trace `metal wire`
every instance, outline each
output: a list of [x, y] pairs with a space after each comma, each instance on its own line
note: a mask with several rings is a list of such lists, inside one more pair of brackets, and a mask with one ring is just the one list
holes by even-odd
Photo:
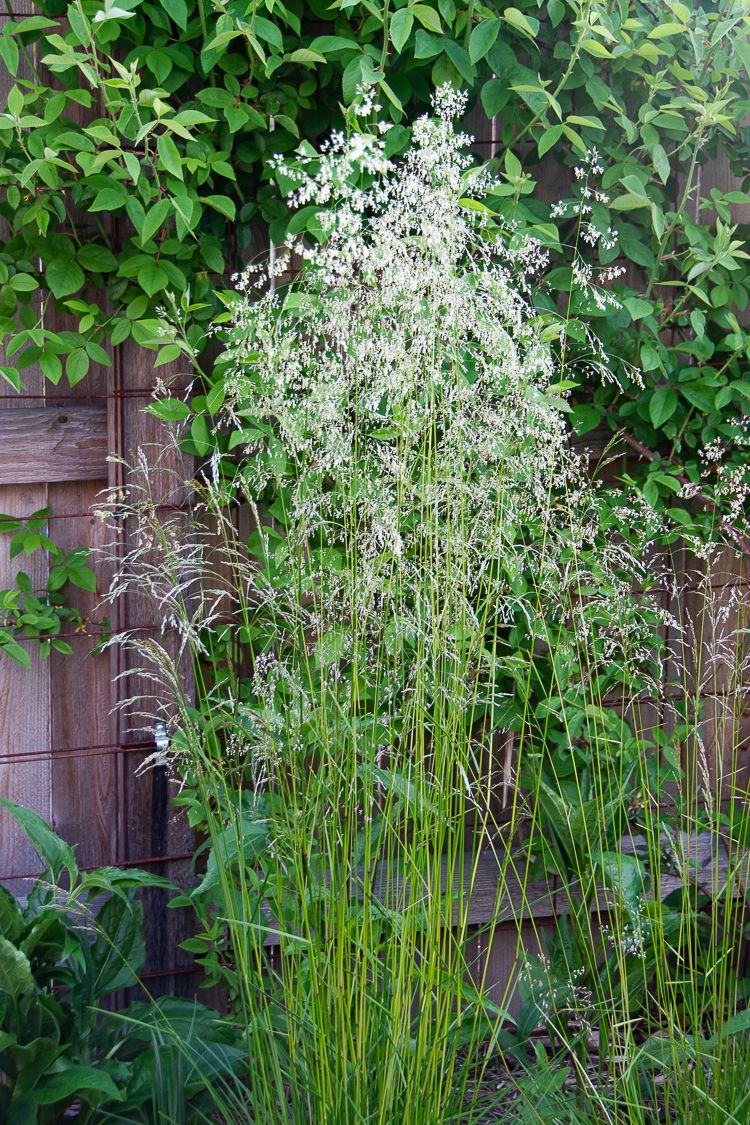
[[138, 387], [133, 389], [125, 388], [109, 392], [103, 392], [87, 393], [80, 395], [49, 391], [45, 393], [0, 393], [0, 401], [6, 400], [16, 402], [30, 400], [47, 402], [52, 409], [61, 401], [77, 403], [82, 406], [91, 401], [106, 401], [143, 398], [150, 399], [154, 396], [155, 387], [145, 388]]
[[[194, 859], [194, 853], [187, 852], [136, 858], [122, 859], [117, 862], [117, 867], [138, 867], [146, 865], [150, 866], [165, 863], [186, 861]], [[39, 878], [41, 871], [33, 871], [20, 874], [10, 873], [0, 874], [0, 883], [4, 884], [14, 880], [29, 880]], [[78, 866], [79, 871], [84, 873], [98, 871], [102, 864]]]
[[157, 748], [154, 739], [142, 742], [126, 744], [114, 743], [103, 743], [80, 747], [60, 747], [37, 751], [30, 751], [0, 754], [0, 765], [6, 764], [11, 765], [34, 762], [59, 760], [63, 758], [78, 757], [93, 757], [112, 754], [140, 753], [145, 754], [154, 753]]
[[[58, 519], [88, 519], [92, 521], [99, 518], [105, 518], [89, 510], [84, 512], [62, 513], [54, 513], [38, 516], [33, 514], [22, 515], [2, 513], [3, 518], [21, 521], [27, 521], [33, 518], [42, 522]], [[190, 505], [173, 505], [165, 504], [155, 506], [154, 511], [166, 511], [187, 512], [191, 510]], [[106, 502], [103, 509], [107, 519], [121, 519], [123, 514], [120, 510], [106, 511]]]

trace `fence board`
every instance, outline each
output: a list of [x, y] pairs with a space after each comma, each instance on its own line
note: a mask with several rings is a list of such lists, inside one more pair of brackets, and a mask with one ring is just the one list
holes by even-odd
[[[121, 755], [121, 859], [134, 861], [143, 856], [162, 857], [191, 853], [195, 838], [182, 816], [176, 816], [170, 800], [175, 787], [162, 766], [139, 773], [145, 755], [132, 754]], [[117, 398], [110, 422], [110, 445], [131, 465], [136, 462], [140, 450], [149, 464], [150, 489], [157, 504], [181, 504], [185, 498], [184, 482], [192, 477], [193, 463], [175, 448], [165, 449], [165, 429], [163, 423], [143, 411], [148, 399]], [[176, 991], [188, 994], [194, 989], [194, 981], [186, 971], [174, 976], [158, 977], [169, 968], [188, 969], [192, 962], [191, 956], [178, 948], [192, 930], [187, 912], [167, 910], [168, 892], [152, 890], [145, 900], [146, 971], [155, 976], [150, 982], [152, 992]], [[114, 390], [151, 387], [156, 383], [151, 354], [128, 342], [117, 349], [111, 384]], [[166, 699], [154, 698], [154, 683], [137, 675], [138, 660], [131, 652], [115, 653], [116, 671], [130, 674], [117, 680], [117, 704], [135, 696], [145, 697], [145, 708], [157, 716]], [[116, 628], [153, 620], [154, 608], [148, 598], [130, 594], [116, 608]], [[141, 740], [151, 732], [144, 729], [144, 719], [131, 708], [121, 706], [114, 720], [115, 740], [125, 744]], [[189, 878], [189, 861], [181, 860], [160, 864], [160, 873], [183, 886]], [[121, 464], [111, 464], [110, 485], [127, 487], [130, 478]], [[183, 387], [186, 381], [179, 368], [159, 368], [159, 378]], [[176, 655], [178, 638], [168, 632], [163, 639], [169, 650]], [[186, 690], [190, 693], [190, 669], [187, 661], [183, 669]], [[123, 536], [123, 550], [129, 545], [127, 526]]]
[[[77, 856], [80, 865], [95, 866], [111, 863], [115, 855], [114, 829], [117, 821], [117, 778], [115, 757], [111, 754], [87, 758], [59, 754], [53, 758], [51, 782], [52, 817], [55, 828], [63, 837], [78, 844]], [[93, 655], [94, 637], [84, 632], [68, 639], [73, 649], [73, 656], [52, 655], [50, 667], [52, 696], [51, 743], [52, 747], [77, 748], [107, 743], [109, 737], [111, 698], [108, 655]], [[98, 491], [105, 487], [106, 480], [70, 484], [55, 484], [48, 489], [50, 506], [56, 515], [85, 511], [95, 502]], [[104, 533], [102, 521], [92, 516], [88, 519], [60, 519], [55, 521], [55, 540], [62, 549], [71, 550], [85, 545], [95, 550], [100, 546]], [[89, 621], [96, 612], [97, 595], [74, 589], [67, 600]], [[97, 564], [99, 592], [106, 578]], [[89, 628], [97, 630], [101, 627], [93, 624]]]
[[[0, 752], [3, 756], [43, 751], [49, 747], [51, 703], [49, 687], [49, 664], [34, 663], [33, 672], [15, 663], [0, 652]], [[51, 767], [49, 761], [27, 760], [20, 763], [5, 760], [0, 762], [0, 794], [20, 804], [30, 807], [47, 819], [51, 819]], [[9, 814], [0, 813], [0, 861], [2, 872], [10, 874], [39, 871], [41, 866], [34, 850]], [[0, 538], [0, 588], [14, 585], [16, 573], [22, 569], [29, 575], [35, 589], [44, 585], [47, 574], [47, 561], [42, 551], [28, 558], [9, 559], [9, 537]], [[0, 487], [0, 508], [23, 512], [38, 510], [47, 503], [46, 487], [42, 485], [18, 485]], [[25, 885], [8, 883], [11, 889], [24, 894]]]
[[106, 480], [107, 432], [106, 407], [67, 403], [64, 407], [26, 406], [22, 409], [0, 408], [0, 485], [25, 483]]
[[[49, 666], [39, 666], [32, 674], [0, 653], [0, 754], [11, 755], [44, 750], [49, 746], [50, 717]], [[0, 793], [49, 817], [51, 808], [49, 763], [26, 760], [23, 764], [11, 764], [6, 760], [0, 766]], [[22, 832], [9, 815], [0, 815], [0, 862], [3, 872], [16, 873], [39, 870], [39, 861]], [[0, 487], [0, 512], [24, 513], [44, 508], [47, 501], [47, 490], [43, 484], [20, 484], [14, 477], [11, 483]], [[0, 589], [15, 585], [16, 571], [25, 569], [37, 589], [46, 581], [47, 565], [41, 551], [28, 559], [9, 560], [9, 538], [0, 535]], [[44, 380], [37, 366], [33, 366], [24, 373], [24, 382], [30, 394], [43, 390]], [[4, 105], [13, 80], [5, 68], [0, 68], [0, 104]], [[32, 14], [30, 0], [19, 0], [18, 15]], [[23, 59], [19, 69], [19, 77], [25, 79], [34, 77]], [[9, 398], [10, 409], [24, 409], [24, 403]], [[11, 888], [23, 893], [24, 885], [16, 883]], [[5, 236], [5, 227], [0, 225], [0, 238]]]

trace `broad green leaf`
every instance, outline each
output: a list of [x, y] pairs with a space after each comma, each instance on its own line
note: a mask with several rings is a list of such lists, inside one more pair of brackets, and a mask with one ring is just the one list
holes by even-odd
[[412, 6], [412, 10], [415, 17], [422, 25], [426, 30], [439, 34], [442, 32], [442, 27], [440, 17], [437, 11], [429, 5], [421, 3], [417, 3]]
[[542, 132], [537, 143], [538, 154], [540, 158], [548, 152], [560, 139], [563, 133], [563, 126], [558, 124], [547, 128]]
[[629, 297], [624, 299], [624, 303], [631, 315], [632, 320], [635, 321], [642, 319], [650, 315], [654, 312], [654, 307], [650, 301], [635, 297]]
[[592, 75], [587, 81], [585, 87], [597, 109], [601, 109], [610, 99], [611, 95], [610, 87], [596, 75]]
[[191, 436], [196, 448], [196, 452], [198, 456], [206, 456], [212, 448], [214, 443], [210, 433], [206, 419], [203, 415], [197, 415], [191, 424], [190, 431]]
[[595, 406], [584, 404], [574, 405], [571, 415], [571, 422], [577, 434], [582, 436], [594, 429], [601, 423], [601, 412]]
[[651, 150], [652, 161], [655, 170], [664, 184], [666, 184], [671, 173], [671, 169], [668, 157], [664, 147], [658, 143], [653, 146]]
[[318, 52], [308, 48], [299, 48], [290, 53], [287, 57], [287, 61], [309, 66], [326, 63], [326, 59], [324, 55]]
[[145, 408], [146, 412], [151, 414], [164, 421], [171, 422], [179, 421], [183, 420], [191, 415], [191, 411], [187, 404], [176, 398], [167, 398], [154, 403]]
[[79, 347], [70, 352], [66, 360], [66, 373], [69, 384], [72, 388], [76, 385], [85, 377], [89, 370], [90, 364], [90, 358], [85, 348]]
[[511, 92], [507, 82], [496, 78], [492, 78], [485, 82], [481, 91], [481, 103], [488, 118], [493, 118], [499, 113], [509, 100]]
[[232, 222], [236, 219], [236, 207], [234, 201], [227, 196], [221, 195], [210, 195], [201, 197], [201, 201], [207, 204], [215, 210], [219, 212]]
[[499, 34], [501, 23], [500, 18], [494, 17], [480, 21], [472, 30], [469, 42], [469, 54], [471, 62], [475, 63], [483, 59], [493, 45]]
[[644, 208], [650, 209], [650, 201], [642, 194], [627, 193], [612, 200], [609, 205], [613, 210], [624, 211], [638, 210]]
[[707, 1045], [710, 1049], [717, 1045], [720, 1040], [726, 1039], [738, 1034], [746, 1034], [750, 1029], [750, 1009], [746, 1008], [731, 1016], [723, 1022], [720, 1033], [712, 1035], [707, 1041]]
[[529, 38], [534, 39], [538, 36], [540, 28], [540, 24], [538, 20], [533, 17], [526, 15], [518, 9], [514, 7], [510, 7], [502, 9], [502, 18], [513, 28]]
[[608, 59], [612, 57], [611, 52], [601, 43], [597, 39], [590, 38], [582, 42], [581, 47], [590, 54], [597, 58], [603, 58]]
[[661, 239], [664, 233], [665, 227], [665, 217], [662, 209], [655, 201], [651, 201], [650, 206], [652, 222], [652, 226], [657, 239]]
[[29, 653], [18, 643], [9, 629], [5, 628], [0, 628], [0, 650], [16, 663], [27, 669], [31, 668], [31, 661]]
[[51, 1105], [57, 1102], [71, 1100], [78, 1096], [87, 1101], [86, 1094], [95, 1092], [104, 1095], [113, 1100], [120, 1100], [125, 1096], [123, 1092], [119, 1091], [110, 1074], [105, 1070], [83, 1065], [71, 1063], [61, 1059], [54, 1066], [53, 1072], [42, 1078], [34, 1088], [31, 1096], [34, 1104], [41, 1106]]
[[155, 368], [174, 361], [179, 358], [182, 353], [178, 344], [168, 344], [159, 350], [157, 357], [153, 364]]
[[474, 70], [467, 51], [454, 40], [446, 37], [443, 40], [444, 51], [463, 79], [471, 86], [474, 81]]
[[107, 187], [97, 192], [95, 198], [88, 206], [88, 211], [101, 211], [110, 212], [119, 210], [124, 206], [128, 197], [124, 190]]
[[661, 358], [658, 349], [652, 344], [646, 343], [641, 346], [640, 353], [640, 360], [643, 371], [647, 372], [655, 370], [661, 366]]
[[187, 30], [188, 14], [188, 9], [186, 0], [159, 0], [162, 7], [182, 31]]
[[635, 175], [630, 174], [623, 177], [620, 181], [628, 193], [645, 198], [646, 196], [644, 183]]
[[68, 574], [70, 582], [75, 586], [92, 593], [96, 593], [97, 586], [95, 573], [89, 567], [82, 566], [69, 569]]
[[697, 1043], [691, 1042], [685, 1035], [677, 1038], [674, 1033], [652, 1036], [638, 1049], [633, 1058], [633, 1063], [637, 1070], [657, 1070], [686, 1065], [697, 1057]]
[[686, 29], [684, 25], [676, 22], [667, 22], [652, 29], [648, 34], [648, 39], [657, 40], [676, 35], [680, 35], [684, 34]]
[[154, 204], [147, 213], [142, 227], [140, 231], [140, 237], [142, 245], [151, 239], [153, 235], [163, 227], [171, 208], [171, 203], [169, 199], [161, 199]]
[[152, 296], [156, 293], [165, 289], [170, 281], [167, 272], [159, 265], [154, 262], [148, 262], [138, 270], [137, 279], [139, 284], [148, 295]]
[[285, 114], [278, 113], [273, 116], [277, 127], [285, 129], [295, 137], [299, 139], [300, 135], [298, 125], [294, 119]]
[[59, 382], [62, 376], [62, 363], [60, 357], [56, 354], [45, 351], [39, 356], [39, 364], [45, 378], [55, 385]]
[[322, 35], [317, 37], [309, 44], [309, 48], [326, 56], [331, 56], [348, 51], [354, 51], [359, 52], [360, 48], [356, 39], [337, 35]]
[[633, 915], [637, 913], [639, 906], [647, 891], [647, 878], [644, 866], [637, 856], [620, 852], [602, 852], [594, 859], [602, 871], [606, 888], [617, 892], [627, 910]]
[[143, 933], [143, 908], [141, 903], [126, 896], [114, 895], [104, 902], [97, 914], [95, 922], [97, 938], [91, 950], [94, 969], [93, 974], [93, 996], [97, 999], [134, 984], [145, 960], [145, 945]]
[[409, 37], [413, 26], [414, 18], [411, 8], [405, 7], [399, 9], [394, 12], [391, 18], [389, 31], [391, 40], [397, 52], [400, 54]]
[[279, 52], [283, 52], [283, 39], [281, 31], [277, 23], [260, 16], [256, 15], [253, 20], [253, 32], [261, 39]]
[[14, 895], [4, 887], [0, 886], [0, 933], [11, 942], [15, 942], [26, 926], [18, 901]]
[[565, 11], [563, 0], [547, 0], [547, 9], [550, 19], [553, 28], [557, 28], [564, 17]]
[[114, 254], [106, 247], [92, 243], [88, 243], [82, 246], [77, 252], [76, 258], [79, 264], [85, 271], [97, 273], [108, 273], [117, 269], [118, 261]]
[[105, 366], [110, 366], [112, 361], [110, 356], [95, 340], [88, 340], [86, 344], [86, 351], [92, 361]]
[[569, 126], [566, 123], [563, 127], [563, 133], [571, 143], [582, 155], [586, 155], [588, 151], [587, 147], [584, 143], [579, 134]]
[[22, 113], [24, 106], [24, 96], [18, 87], [14, 85], [9, 91], [7, 99], [7, 110], [10, 115], [17, 118]]
[[57, 299], [70, 295], [78, 291], [84, 284], [84, 273], [75, 262], [67, 258], [58, 258], [52, 260], [46, 267], [44, 276], [46, 283]]
[[19, 59], [19, 49], [16, 40], [7, 35], [0, 38], [0, 57], [3, 61], [8, 72], [15, 77], [17, 74]]
[[160, 162], [164, 169], [170, 174], [181, 180], [184, 178], [182, 164], [179, 152], [172, 138], [166, 134], [161, 134], [157, 140], [157, 150]]
[[697, 380], [695, 382], [680, 386], [681, 394], [694, 406], [700, 411], [706, 413], [711, 413], [715, 407], [715, 392], [705, 384]]
[[565, 121], [572, 123], [582, 127], [591, 128], [604, 131], [604, 126], [598, 117], [588, 116], [581, 116], [573, 114], [568, 116]]
[[734, 44], [734, 49], [739, 57], [747, 75], [750, 77], [750, 41], [741, 35], [735, 37]]
[[702, 336], [706, 330], [706, 314], [702, 312], [700, 308], [694, 308], [692, 313], [690, 313], [690, 325], [697, 336]]
[[6, 798], [0, 797], [0, 805], [12, 815], [21, 827], [39, 855], [47, 864], [54, 880], [58, 880], [63, 871], [67, 871], [73, 881], [77, 877], [78, 871], [73, 849], [55, 833], [41, 816], [32, 810], [16, 804]]
[[678, 397], [673, 388], [666, 386], [660, 386], [654, 392], [649, 403], [649, 416], [654, 427], [658, 429], [670, 418], [677, 408]]
[[266, 806], [260, 801], [241, 811], [240, 819], [234, 819], [223, 832], [212, 836], [213, 846], [209, 853], [204, 877], [201, 883], [190, 895], [196, 900], [206, 896], [210, 900], [218, 900], [217, 896], [221, 896], [222, 871], [227, 872], [237, 863], [252, 864], [266, 852], [271, 823], [264, 814]]
[[17, 292], [33, 292], [39, 287], [39, 283], [29, 274], [20, 272], [15, 274], [10, 278], [8, 283], [13, 290]]
[[4, 993], [12, 999], [16, 999], [25, 992], [34, 988], [34, 980], [29, 960], [23, 952], [17, 948], [4, 936], [0, 934], [0, 994]]

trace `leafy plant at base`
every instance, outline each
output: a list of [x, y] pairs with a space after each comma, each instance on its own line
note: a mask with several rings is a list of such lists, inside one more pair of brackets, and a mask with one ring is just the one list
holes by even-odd
[[179, 1082], [174, 1088], [183, 1115], [189, 1101], [196, 1121], [200, 1120], [200, 1102], [210, 1108], [214, 1101], [206, 1091], [207, 1082], [225, 1082], [246, 1056], [231, 1029], [214, 1013], [191, 1001], [169, 1000], [150, 1005], [135, 1004], [116, 1017], [100, 1011], [102, 1000], [136, 984], [144, 963], [143, 910], [136, 894], [144, 888], [171, 886], [166, 880], [139, 869], [102, 868], [88, 872], [79, 871], [72, 849], [35, 813], [0, 797], [0, 806], [16, 819], [47, 866], [22, 903], [0, 886], [0, 1114], [7, 1125], [54, 1125], [77, 1105], [76, 1119], [83, 1123], [119, 1120], [152, 1122], [149, 1106], [156, 1105], [160, 1056], [171, 1051], [178, 1066]]

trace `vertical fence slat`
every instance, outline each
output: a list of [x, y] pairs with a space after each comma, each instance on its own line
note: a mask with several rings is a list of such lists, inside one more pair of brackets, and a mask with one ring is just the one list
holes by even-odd
[[[0, 652], [0, 754], [4, 755], [43, 751], [49, 746], [50, 720], [49, 669], [34, 656], [33, 670], [23, 669]], [[0, 794], [29, 807], [49, 818], [51, 814], [50, 769], [48, 762], [27, 761], [22, 764], [0, 764]], [[38, 870], [40, 865], [35, 853], [18, 826], [6, 815], [0, 815], [0, 861], [3, 871], [21, 873]], [[47, 581], [47, 563], [41, 551], [28, 558], [9, 559], [9, 537], [4, 535], [0, 537], [0, 589], [15, 585], [16, 571], [24, 569], [37, 589]], [[24, 515], [47, 505], [47, 489], [44, 483], [0, 486], [0, 512]], [[42, 393], [45, 379], [35, 365], [23, 373], [27, 393]], [[4, 67], [0, 71], [0, 105], [4, 105], [13, 80]], [[31, 0], [18, 0], [15, 12], [19, 15], [32, 14]], [[18, 72], [20, 78], [32, 78], [23, 60]], [[7, 406], [24, 409], [24, 402], [10, 398]], [[13, 890], [23, 893], [24, 886], [9, 884]], [[0, 228], [0, 238], [5, 238], [7, 231], [3, 224]]]
[[[52, 760], [52, 812], [55, 829], [66, 839], [76, 843], [79, 864], [90, 866], [110, 864], [114, 858], [117, 793], [115, 754], [103, 753], [95, 756], [79, 757], [62, 754]], [[75, 748], [106, 745], [109, 740], [111, 697], [108, 655], [92, 655], [96, 637], [84, 633], [67, 638], [73, 649], [73, 655], [53, 655], [50, 662], [52, 707], [51, 724], [51, 745], [56, 748]], [[97, 494], [107, 481], [50, 485], [50, 505], [56, 515], [85, 512], [95, 503]], [[66, 552], [84, 546], [95, 550], [101, 546], [102, 524], [93, 515], [87, 519], [59, 519], [55, 521], [55, 540]], [[89, 622], [96, 610], [97, 595], [73, 589], [67, 599]], [[94, 559], [99, 595], [106, 580], [99, 559]]]
[[[177, 815], [170, 802], [176, 787], [162, 766], [138, 772], [143, 759], [138, 753], [121, 755], [121, 859], [189, 854], [194, 847], [194, 838], [183, 817]], [[140, 449], [145, 452], [154, 497], [161, 504], [179, 504], [185, 500], [185, 484], [193, 473], [192, 461], [173, 449], [165, 448], [165, 425], [144, 411], [149, 399], [138, 397], [119, 401], [112, 427], [112, 448], [133, 465]], [[168, 892], [151, 891], [145, 901], [147, 971], [158, 973], [171, 968], [185, 968], [191, 964], [191, 957], [179, 949], [179, 943], [190, 934], [191, 921], [186, 911], [167, 910]], [[122, 389], [151, 388], [155, 383], [152, 354], [130, 343], [118, 347], [113, 382]], [[127, 652], [120, 654], [120, 669], [129, 669], [131, 674], [114, 685], [118, 704], [136, 696], [153, 697], [154, 684], [134, 673], [138, 666], [137, 656]], [[148, 598], [129, 593], [117, 608], [118, 627], [152, 624], [154, 609]], [[144, 719], [128, 706], [118, 712], [115, 725], [118, 741], [125, 743], [142, 740], [148, 734], [143, 729]], [[148, 983], [153, 992], [190, 992], [195, 986], [189, 974], [153, 979]], [[179, 885], [188, 883], [190, 863], [184, 860], [159, 864], [158, 871]], [[159, 368], [160, 379], [182, 385], [186, 382], [179, 370]], [[173, 654], [177, 652], [178, 637], [167, 632], [162, 640]], [[113, 464], [111, 484], [128, 482], [120, 467]], [[183, 666], [186, 691], [191, 692], [189, 661]], [[145, 706], [152, 709], [167, 700], [150, 700]], [[124, 548], [128, 543], [126, 528]]]

